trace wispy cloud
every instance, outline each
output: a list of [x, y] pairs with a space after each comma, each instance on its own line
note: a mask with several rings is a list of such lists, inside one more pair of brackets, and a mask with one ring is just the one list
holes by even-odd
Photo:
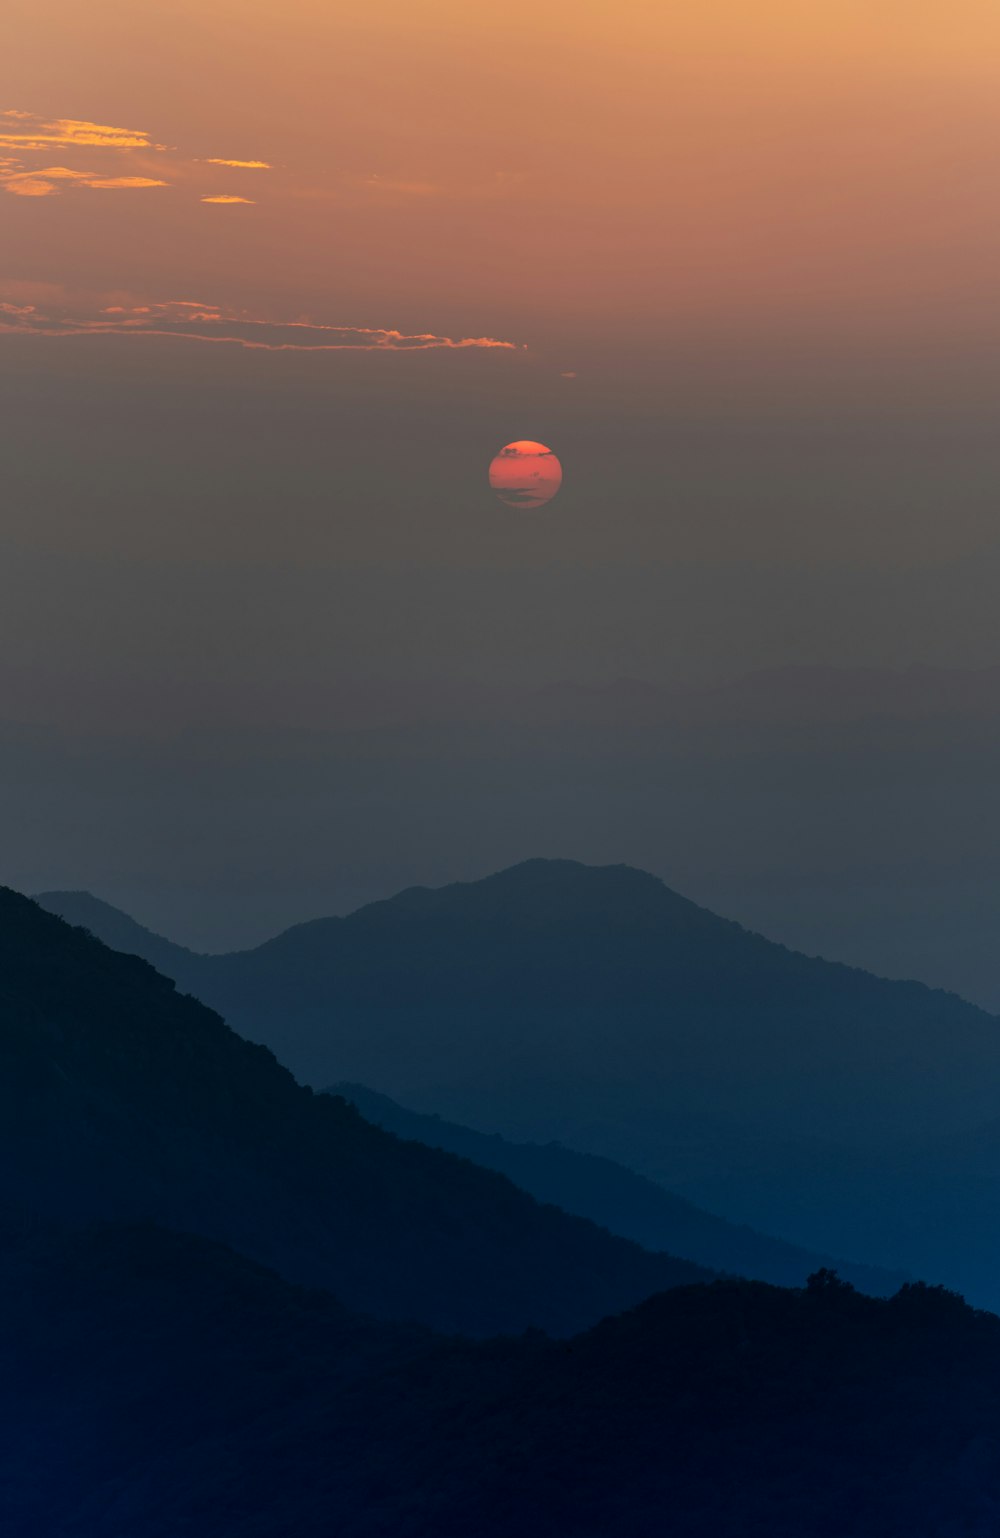
[[53, 182], [41, 180], [25, 173], [25, 175], [5, 181], [4, 185], [7, 192], [22, 197], [43, 197], [57, 194], [59, 189]]
[[92, 173], [61, 166], [47, 166], [28, 172], [12, 173], [11, 179], [16, 180], [22, 177], [38, 177], [53, 181], [67, 180], [69, 181], [88, 180]]
[[0, 165], [0, 183], [8, 193], [19, 196], [39, 197], [58, 194], [62, 189], [61, 184], [97, 189], [131, 189], [169, 186], [165, 180], [142, 176], [126, 176], [108, 177], [91, 172], [59, 166], [45, 167], [28, 171], [7, 169]]
[[[146, 132], [96, 123], [84, 120], [66, 119], [45, 120], [14, 109], [0, 113], [0, 146], [23, 150], [46, 149], [56, 146], [100, 147], [117, 149], [134, 148], [151, 149], [158, 148]], [[17, 125], [17, 129], [6, 127], [8, 123]]]
[[74, 183], [88, 180], [88, 173], [77, 171], [61, 166], [55, 166], [33, 171], [26, 171], [0, 167], [0, 183], [8, 193], [23, 197], [44, 197], [58, 194], [61, 190], [59, 183], [66, 182]]
[[[12, 195], [33, 198], [55, 196], [69, 184], [97, 190], [132, 190], [174, 185], [191, 187], [204, 201], [237, 203], [255, 200], [215, 191], [210, 183], [220, 174], [209, 167], [238, 171], [272, 170], [269, 161], [218, 157], [190, 158], [156, 141], [148, 131], [68, 118], [47, 119], [12, 107], [0, 112], [0, 185]], [[111, 164], [103, 170], [73, 168], [73, 157], [78, 150], [89, 159], [110, 157]], [[56, 149], [66, 153], [70, 166], [46, 166], [41, 156], [51, 156]], [[155, 174], [162, 161], [166, 175]]]
[[229, 344], [249, 349], [276, 351], [396, 351], [490, 349], [518, 351], [516, 343], [486, 336], [453, 338], [432, 333], [409, 334], [390, 328], [327, 325], [310, 321], [279, 322], [259, 319], [190, 301], [143, 304], [102, 304], [87, 310], [79, 305], [45, 306], [0, 301], [0, 333], [44, 337], [116, 335], [164, 337]]
[[138, 176], [124, 176], [107, 178], [92, 178], [87, 180], [85, 186], [96, 189], [134, 189], [164, 187], [171, 184], [163, 180]]

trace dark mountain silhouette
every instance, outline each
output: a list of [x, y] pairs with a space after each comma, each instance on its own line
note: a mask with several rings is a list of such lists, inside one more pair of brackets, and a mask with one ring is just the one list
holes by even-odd
[[512, 1142], [495, 1134], [488, 1135], [432, 1115], [413, 1112], [365, 1086], [341, 1082], [327, 1091], [352, 1103], [367, 1120], [398, 1137], [445, 1150], [503, 1174], [535, 1198], [591, 1220], [646, 1247], [680, 1255], [718, 1271], [782, 1285], [801, 1286], [812, 1272], [827, 1267], [864, 1292], [886, 1296], [896, 1292], [906, 1277], [876, 1268], [843, 1263], [716, 1217], [613, 1160], [580, 1153], [554, 1142], [546, 1145]]
[[51, 891], [35, 899], [47, 911], [60, 915], [73, 925], [86, 928], [107, 946], [116, 951], [139, 956], [172, 980], [178, 980], [185, 968], [198, 960], [198, 954], [156, 934], [120, 910], [85, 891]]
[[[939, 1143], [996, 1118], [1000, 1097], [1000, 1021], [957, 997], [797, 954], [695, 906], [650, 876], [624, 866], [591, 868], [566, 861], [530, 861], [482, 881], [434, 890], [415, 888], [349, 915], [300, 925], [253, 950], [221, 956], [174, 955], [172, 969], [180, 984], [219, 1009], [248, 1037], [265, 1042], [306, 1082], [365, 1082], [413, 1107], [524, 1141], [553, 1140], [619, 1161], [713, 1212], [817, 1250], [946, 1280], [983, 1303], [1000, 1302], [986, 1185], [980, 1201], [958, 1202], [965, 1226], [957, 1244], [953, 1225], [945, 1235], [912, 1170], [911, 1148]], [[65, 895], [54, 905], [103, 929], [103, 912]]]
[[663, 1538], [994, 1538], [1000, 1518], [1000, 1321], [939, 1290], [909, 1285], [888, 1302], [866, 1298], [821, 1272], [801, 1291], [733, 1281], [675, 1289], [564, 1343], [537, 1336], [474, 1343], [359, 1319], [321, 1293], [303, 1291], [214, 1244], [147, 1226], [111, 1225], [72, 1235], [42, 1234], [0, 1246], [0, 1476], [6, 1532], [31, 1538], [352, 1538]]
[[[456, 1098], [498, 1101], [511, 1082], [545, 1099], [550, 1078], [566, 1083], [559, 1103], [623, 1101], [635, 1108], [712, 1118], [777, 1138], [806, 1136], [874, 1145], [957, 1130], [995, 1115], [1000, 1087], [1000, 1021], [953, 996], [794, 953], [695, 906], [650, 875], [631, 869], [537, 860], [475, 883], [412, 889], [350, 915], [299, 925], [251, 951], [209, 957], [174, 948], [175, 980], [267, 1044], [307, 1082], [373, 1081], [390, 1094], [448, 1085]], [[41, 904], [109, 939], [150, 949], [150, 936], [84, 894], [42, 894]]]
[[330, 1287], [346, 1303], [383, 1316], [420, 1319], [446, 1329], [486, 1333], [536, 1325], [557, 1333], [572, 1330], [660, 1289], [705, 1276], [704, 1270], [665, 1255], [653, 1255], [588, 1223], [537, 1203], [502, 1177], [441, 1152], [404, 1143], [372, 1126], [342, 1101], [306, 1091], [265, 1049], [240, 1039], [216, 1015], [137, 958], [117, 954], [14, 892], [0, 888], [0, 1202], [22, 1213], [73, 1223], [100, 1218], [146, 1218], [226, 1241], [247, 1255], [275, 1266], [292, 1279]]

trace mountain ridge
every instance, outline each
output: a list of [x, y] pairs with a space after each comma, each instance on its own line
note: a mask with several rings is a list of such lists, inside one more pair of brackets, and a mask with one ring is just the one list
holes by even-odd
[[117, 1224], [0, 1247], [1, 1477], [7, 1520], [21, 1538], [279, 1538], [468, 1538], [582, 1538], [661, 1538], [665, 1520], [677, 1538], [746, 1532], [780, 1538], [992, 1537], [1000, 1505], [1000, 1322], [939, 1289], [906, 1286], [890, 1300], [866, 1299], [826, 1272], [796, 1290], [729, 1280], [662, 1293], [566, 1342], [536, 1335], [473, 1343], [361, 1318], [203, 1239], [146, 1225]]
[[554, 1142], [546, 1145], [517, 1143], [444, 1120], [438, 1116], [413, 1112], [364, 1085], [338, 1084], [325, 1090], [352, 1103], [366, 1119], [404, 1139], [438, 1147], [502, 1173], [537, 1199], [584, 1217], [649, 1248], [678, 1254], [723, 1273], [785, 1286], [802, 1286], [810, 1274], [827, 1267], [863, 1292], [888, 1297], [910, 1278], [816, 1253], [711, 1215], [661, 1186], [608, 1159], [580, 1153]]
[[537, 1325], [560, 1334], [661, 1288], [709, 1276], [704, 1268], [643, 1250], [586, 1222], [535, 1202], [501, 1176], [435, 1150], [406, 1144], [367, 1123], [343, 1101], [312, 1095], [264, 1047], [242, 1040], [219, 1016], [134, 956], [121, 955], [7, 888], [0, 893], [0, 1204], [65, 1223], [124, 1218], [151, 1220], [218, 1239], [297, 1281], [328, 1287], [346, 1303], [389, 1317], [414, 1317], [439, 1328], [491, 1333]]
[[[647, 873], [623, 865], [590, 867], [571, 861], [531, 860], [481, 880], [438, 888], [412, 887], [347, 915], [305, 921], [248, 950], [207, 955], [174, 948], [175, 981], [272, 1046], [293, 1070], [315, 1084], [338, 1079], [372, 1082], [391, 1095], [403, 1089], [350, 1068], [346, 1026], [358, 1010], [418, 1018], [425, 1005], [442, 1014], [473, 1005], [482, 1019], [502, 1008], [540, 1013], [533, 990], [544, 991], [543, 1010], [592, 1018], [596, 1008], [666, 1014], [670, 1039], [635, 1041], [646, 1072], [668, 1048], [673, 1079], [684, 1051], [698, 1068], [699, 1044], [714, 1029], [720, 1050], [747, 1052], [748, 1032], [762, 1038], [778, 1019], [788, 1022], [771, 1042], [777, 1079], [785, 1069], [781, 1054], [799, 1057], [802, 1074], [813, 1073], [813, 1102], [805, 1116], [797, 1085], [788, 1106], [775, 1105], [791, 1129], [838, 1137], [854, 1122], [854, 1135], [879, 1138], [902, 1087], [898, 1076], [910, 1072], [925, 1122], [965, 1127], [980, 1101], [985, 1121], [993, 1112], [992, 1086], [1000, 1086], [1000, 1020], [949, 993], [795, 952], [687, 900]], [[80, 895], [42, 893], [37, 900], [52, 911], [100, 924], [100, 938], [137, 945], [170, 944]], [[938, 1020], [949, 1032], [949, 1052], [990, 1056], [991, 1088], [984, 1089], [978, 1063], [952, 1093], [932, 1038]], [[739, 1110], [757, 1068], [750, 1053], [739, 1096], [723, 1071], [717, 1087]], [[479, 1031], [475, 1045], [482, 1060], [495, 1050], [489, 1031]], [[876, 1088], [860, 1069], [865, 1056], [881, 1076]], [[613, 1045], [620, 1056], [633, 1046], [626, 1028]], [[700, 1011], [700, 1033], [684, 1029], [692, 1011]], [[526, 1045], [543, 1061], [543, 1032]], [[606, 1074], [609, 1048], [589, 1044], [607, 1060], [594, 1065]], [[917, 1055], [916, 1024], [926, 1027]], [[810, 1062], [822, 1050], [832, 1062]], [[405, 1031], [396, 1044], [407, 1051]]]
[[1000, 1097], [1000, 1020], [955, 996], [794, 952], [690, 902], [647, 873], [562, 861], [531, 861], [479, 882], [413, 889], [342, 917], [303, 924], [246, 953], [178, 959], [178, 983], [216, 1007], [249, 1038], [267, 1043], [300, 1079], [318, 1086], [338, 1081], [367, 1084], [409, 1107], [521, 1142], [552, 1142], [612, 1159], [721, 1217], [817, 1251], [947, 1281], [982, 1303], [998, 1303], [994, 1258], [994, 1171], [946, 1189], [913, 1170], [910, 1150], [941, 1145], [995, 1119]]

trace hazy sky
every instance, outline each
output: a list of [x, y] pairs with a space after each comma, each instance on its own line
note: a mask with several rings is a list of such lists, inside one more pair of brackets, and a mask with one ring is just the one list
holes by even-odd
[[[503, 760], [502, 693], [620, 677], [702, 688], [762, 667], [979, 668], [1000, 662], [1000, 212], [995, 167], [1000, 119], [1000, 16], [994, 0], [641, 3], [535, 0], [494, 9], [446, 0], [336, 5], [327, 0], [6, 1], [0, 74], [0, 448], [4, 468], [0, 589], [0, 723], [7, 734], [5, 878], [21, 886], [86, 885], [195, 940], [224, 941], [418, 879], [445, 879], [536, 852], [626, 858], [676, 876], [737, 916], [764, 891], [785, 893], [747, 913], [791, 934], [814, 903], [816, 943], [905, 966], [891, 937], [912, 894], [968, 882], [967, 837], [935, 826], [933, 868], [905, 876], [903, 851], [921, 838], [925, 799], [871, 793], [889, 763], [949, 805], [981, 760], [940, 761], [937, 714], [901, 756], [864, 758], [836, 815], [854, 826], [858, 862], [880, 833], [885, 857], [851, 889], [868, 915], [853, 941], [814, 893], [828, 838], [823, 758], [796, 779], [797, 747], [772, 722], [756, 744], [785, 788], [783, 807], [744, 803], [746, 741], [710, 797], [670, 824], [636, 808], [635, 775], [670, 792], [661, 742], [596, 771], [599, 735], [585, 744], [586, 813], [561, 809], [543, 729], [523, 725], [510, 778], [463, 770], [464, 803], [453, 795], [457, 762]], [[564, 488], [542, 511], [505, 508], [489, 492], [486, 469], [501, 446], [523, 438], [547, 443], [562, 461]], [[377, 791], [344, 777], [329, 733], [374, 731], [405, 717], [408, 736]], [[439, 726], [470, 714], [492, 735], [460, 752]], [[738, 806], [761, 834], [727, 864]], [[924, 900], [927, 934], [962, 928]], [[983, 792], [978, 838], [990, 845], [992, 809]], [[255, 790], [226, 804], [243, 772]], [[691, 765], [703, 751], [675, 728]], [[171, 767], [154, 796], [155, 757]]]

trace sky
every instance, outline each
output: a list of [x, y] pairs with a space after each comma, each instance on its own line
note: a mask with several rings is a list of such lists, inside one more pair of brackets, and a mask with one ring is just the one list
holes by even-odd
[[[4, 468], [0, 586], [0, 730], [6, 735], [3, 879], [23, 888], [86, 886], [191, 944], [234, 944], [414, 882], [468, 877], [535, 853], [632, 861], [781, 938], [997, 998], [985, 949], [999, 859], [983, 735], [1000, 712], [989, 670], [1000, 664], [998, 391], [1000, 16], [992, 0], [633, 3], [543, 0], [491, 9], [443, 0], [377, 0], [359, 9], [316, 0], [7, 1], [0, 71], [0, 437]], [[539, 720], [530, 702], [558, 685], [602, 690], [619, 680], [706, 697], [759, 676], [708, 746], [685, 714], [617, 743], [615, 723]], [[563, 467], [559, 495], [536, 508], [504, 506], [489, 490], [488, 467], [502, 446], [527, 439], [549, 446]], [[914, 666], [950, 681], [895, 733]], [[832, 738], [813, 739], [788, 668], [810, 678]], [[846, 688], [852, 772], [835, 781]]]

